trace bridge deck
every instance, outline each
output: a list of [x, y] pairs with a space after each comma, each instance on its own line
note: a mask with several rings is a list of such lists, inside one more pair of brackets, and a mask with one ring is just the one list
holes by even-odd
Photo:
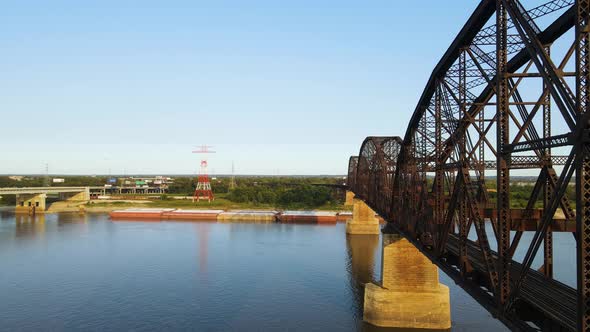
[[[576, 311], [577, 303], [576, 290], [560, 282], [547, 278], [539, 272], [532, 270], [528, 272], [528, 274], [521, 287], [519, 296], [528, 304], [552, 318], [562, 323], [572, 330], [576, 330]], [[467, 255], [474, 269], [482, 273], [486, 273], [485, 263], [482, 259], [481, 251], [477, 244], [471, 241], [467, 241]], [[454, 235], [450, 235], [447, 244], [447, 249], [456, 256], [459, 256], [459, 241], [458, 237]], [[521, 276], [522, 266], [520, 263], [513, 261], [511, 268], [512, 279], [513, 283]], [[497, 254], [493, 251], [493, 259], [496, 264], [497, 258]]]
[[62, 193], [83, 192], [89, 189], [91, 187], [23, 187], [19, 188], [15, 187], [6, 187], [4, 188], [0, 188], [0, 195], [28, 194], [54, 193]]

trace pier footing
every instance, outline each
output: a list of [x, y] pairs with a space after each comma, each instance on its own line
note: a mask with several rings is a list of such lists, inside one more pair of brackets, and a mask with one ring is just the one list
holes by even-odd
[[382, 285], [377, 285], [370, 283], [366, 284], [364, 302], [364, 320], [373, 325], [384, 327], [434, 329], [451, 329], [449, 288], [438, 281], [438, 269], [407, 240], [397, 235], [384, 235], [382, 270]]

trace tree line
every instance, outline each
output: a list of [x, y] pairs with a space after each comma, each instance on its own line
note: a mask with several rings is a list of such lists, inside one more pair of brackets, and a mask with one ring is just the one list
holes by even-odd
[[[285, 208], [312, 208], [332, 204], [341, 204], [344, 194], [327, 187], [318, 186], [314, 184], [333, 184], [344, 183], [342, 177], [302, 177], [240, 176], [235, 178], [234, 185], [231, 189], [231, 177], [219, 177], [211, 180], [212, 189], [215, 195], [237, 203], [248, 203], [254, 205], [264, 205]], [[104, 176], [64, 176], [65, 182], [61, 183], [48, 183], [52, 186], [104, 186], [110, 177]], [[175, 177], [173, 182], [169, 184], [168, 195], [177, 195], [192, 196], [197, 184], [197, 177]], [[7, 176], [0, 176], [0, 187], [35, 187], [47, 185], [47, 179], [43, 176], [28, 176], [18, 180], [12, 179]], [[14, 195], [8, 195], [1, 200], [5, 204], [13, 204]]]

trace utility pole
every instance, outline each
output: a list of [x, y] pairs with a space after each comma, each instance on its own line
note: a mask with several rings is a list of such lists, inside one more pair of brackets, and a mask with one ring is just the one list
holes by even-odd
[[48, 163], [45, 163], [45, 173], [44, 177], [43, 184], [44, 187], [48, 187], [50, 186], [49, 177], [49, 168]]
[[230, 191], [231, 190], [235, 189], [236, 186], [235, 181], [235, 174], [234, 163], [232, 160], [232, 169], [231, 178], [229, 186]]

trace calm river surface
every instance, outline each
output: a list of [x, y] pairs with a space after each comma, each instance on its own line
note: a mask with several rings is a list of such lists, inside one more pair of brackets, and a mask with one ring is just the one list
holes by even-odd
[[[380, 279], [380, 239], [375, 236], [346, 237], [343, 223], [333, 226], [269, 224], [223, 224], [200, 222], [111, 222], [106, 214], [50, 214], [36, 218], [16, 216], [9, 210], [2, 210], [0, 217], [0, 331], [27, 330], [76, 330], [80, 331], [129, 330], [258, 331], [262, 330], [317, 331], [397, 331], [393, 329], [376, 329], [362, 323], [362, 283]], [[506, 329], [441, 272], [440, 279], [451, 288], [453, 331], [497, 331]]]

